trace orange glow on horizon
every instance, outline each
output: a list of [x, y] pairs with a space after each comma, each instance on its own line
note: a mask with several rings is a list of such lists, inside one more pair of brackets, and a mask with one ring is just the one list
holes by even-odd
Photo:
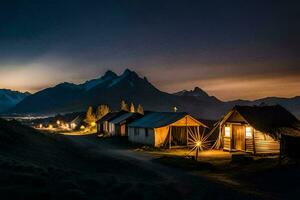
[[[227, 72], [222, 71], [222, 68], [216, 68], [221, 71], [211, 72], [206, 68], [200, 70], [196, 68], [197, 69], [185, 69], [179, 73], [175, 74], [169, 70], [165, 69], [157, 69], [151, 73], [144, 71], [139, 74], [142, 76], [147, 76], [148, 80], [156, 86], [159, 90], [171, 93], [185, 89], [189, 90], [197, 86], [201, 88], [209, 94], [225, 101], [239, 99], [252, 100], [261, 98], [274, 96], [279, 97], [292, 97], [300, 95], [300, 83], [298, 74], [283, 74], [279, 73], [275, 74], [265, 74], [261, 73], [242, 75], [235, 75], [229, 76]], [[67, 73], [61, 73], [58, 68], [49, 68], [50, 65], [44, 65], [41, 63], [37, 63], [18, 69], [12, 69], [17, 67], [13, 65], [11, 69], [7, 66], [0, 70], [1, 77], [0, 82], [0, 88], [5, 88], [24, 92], [27, 91], [33, 93], [45, 88], [52, 87], [62, 82], [72, 82], [76, 84], [84, 82], [83, 77], [79, 78], [77, 72]], [[86, 79], [98, 78], [94, 76]], [[99, 74], [99, 77], [103, 74]]]

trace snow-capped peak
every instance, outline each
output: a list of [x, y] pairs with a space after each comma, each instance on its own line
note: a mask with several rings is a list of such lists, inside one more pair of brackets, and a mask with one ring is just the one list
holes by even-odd
[[112, 81], [108, 86], [109, 87], [111, 87], [117, 84], [121, 81], [125, 79], [128, 79], [129, 81], [130, 86], [133, 87], [134, 85], [134, 84], [131, 79], [133, 78], [137, 78], [139, 77], [136, 72], [132, 71], [128, 69], [126, 69], [121, 76], [120, 76]]
[[103, 76], [97, 79], [95, 79], [87, 81], [83, 84], [83, 87], [87, 90], [89, 90], [102, 83], [109, 80], [112, 80], [118, 77], [115, 73], [109, 70], [103, 75]]
[[0, 89], [0, 111], [2, 111], [11, 107], [15, 105], [21, 101], [30, 94], [29, 92], [21, 93], [23, 92], [14, 91], [7, 89]]
[[125, 77], [131, 76], [138, 77], [137, 73], [134, 71], [132, 71], [128, 69], [126, 69], [121, 76], [122, 77], [124, 78]]

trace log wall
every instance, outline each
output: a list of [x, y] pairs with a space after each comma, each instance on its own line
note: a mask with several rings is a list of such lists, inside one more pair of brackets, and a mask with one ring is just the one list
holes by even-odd
[[254, 151], [253, 139], [251, 138], [246, 138], [245, 145], [246, 143], [246, 152], [250, 152], [253, 153]]
[[224, 149], [227, 150], [231, 150], [231, 138], [226, 137], [222, 138], [224, 139]]
[[255, 145], [255, 150], [257, 154], [272, 153], [279, 153], [280, 149], [280, 145], [279, 141], [274, 140], [273, 138], [268, 135], [263, 133], [256, 130], [254, 131]]

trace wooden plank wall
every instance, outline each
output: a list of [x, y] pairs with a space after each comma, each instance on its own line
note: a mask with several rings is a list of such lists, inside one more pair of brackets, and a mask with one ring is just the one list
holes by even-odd
[[268, 135], [263, 133], [256, 130], [254, 131], [255, 143], [255, 149], [257, 154], [262, 153], [279, 153], [280, 148], [280, 144], [279, 141], [275, 141], [273, 138]]
[[253, 139], [251, 138], [246, 138], [246, 152], [249, 152], [253, 153], [254, 152]]
[[223, 136], [225, 135], [225, 126], [227, 125], [222, 125], [224, 126], [220, 126], [220, 129], [223, 141], [223, 149], [225, 150], [229, 150], [230, 152], [231, 148], [231, 137], [227, 137]]
[[224, 139], [224, 149], [227, 150], [231, 150], [231, 139], [227, 137], [222, 138]]

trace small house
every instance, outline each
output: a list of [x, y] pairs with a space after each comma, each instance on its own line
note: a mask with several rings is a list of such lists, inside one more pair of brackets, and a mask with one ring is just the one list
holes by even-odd
[[300, 136], [298, 119], [280, 105], [276, 105], [272, 106], [236, 106], [221, 119], [217, 125], [219, 128], [219, 136], [214, 146], [217, 148], [221, 148], [228, 151], [239, 151], [248, 152], [254, 154], [268, 154], [272, 153], [276, 154], [280, 152], [280, 146], [282, 145], [281, 138], [286, 135]]
[[110, 121], [109, 122], [110, 126], [111, 124], [111, 135], [114, 136], [128, 136], [128, 129], [127, 124], [132, 122], [137, 119], [143, 116], [143, 115], [139, 113], [127, 112], [129, 113], [124, 113], [124, 114], [117, 117]]
[[128, 140], [132, 142], [144, 144], [153, 146], [157, 147], [166, 146], [186, 146], [188, 143], [189, 132], [199, 132], [200, 127], [206, 127], [205, 125], [186, 113], [174, 112], [150, 112], [145, 114], [142, 118], [136, 120], [129, 124], [128, 125]]
[[80, 116], [82, 115], [77, 115], [76, 117], [71, 120], [70, 119], [69, 125], [71, 129], [78, 129], [82, 124], [83, 126], [84, 121], [84, 117]]
[[112, 112], [108, 113], [105, 115], [100, 119], [96, 122], [97, 129], [97, 133], [100, 134], [107, 134], [111, 135], [113, 131], [113, 124], [109, 122], [111, 122], [114, 119], [128, 112], [124, 111], [121, 111], [117, 112]]

